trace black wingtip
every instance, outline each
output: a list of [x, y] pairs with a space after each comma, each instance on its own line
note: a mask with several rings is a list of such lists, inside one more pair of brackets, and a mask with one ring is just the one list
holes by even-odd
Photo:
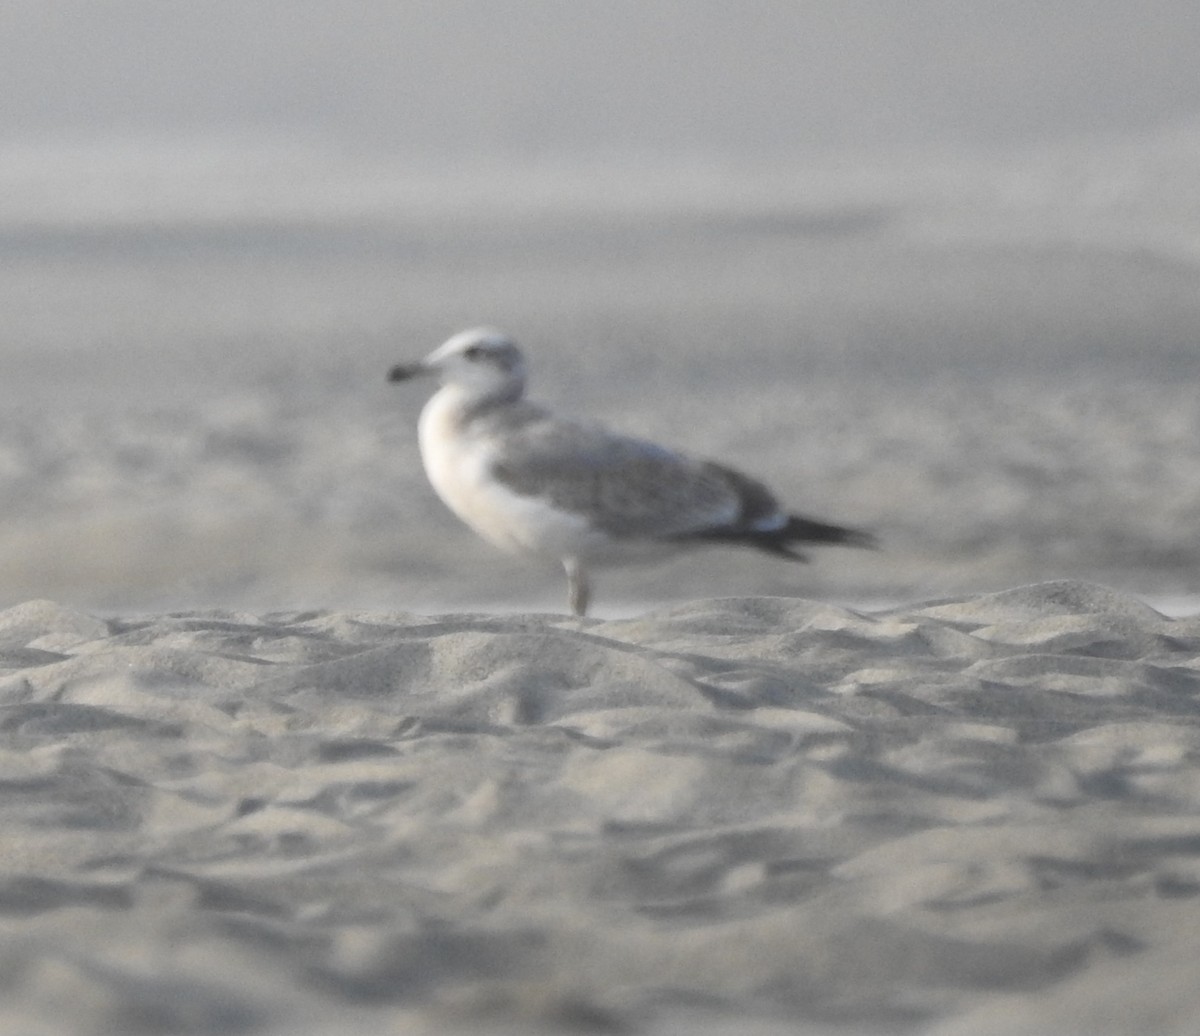
[[798, 542], [846, 546], [876, 550], [880, 549], [879, 541], [874, 534], [861, 530], [825, 523], [793, 515], [789, 517], [788, 523], [775, 534], [782, 541], [786, 543]]
[[869, 550], [882, 550], [882, 546], [879, 540], [874, 534], [862, 530], [846, 529], [847, 537], [840, 542], [844, 545]]
[[768, 531], [739, 528], [724, 528], [709, 530], [688, 538], [717, 543], [739, 544], [752, 547], [772, 555], [799, 562], [808, 562], [808, 556], [797, 548], [802, 545], [843, 546], [875, 550], [882, 549], [874, 534], [859, 530], [816, 521], [792, 515], [785, 526]]

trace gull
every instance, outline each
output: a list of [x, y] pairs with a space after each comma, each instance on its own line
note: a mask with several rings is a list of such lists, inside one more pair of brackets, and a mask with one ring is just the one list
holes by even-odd
[[418, 426], [420, 454], [430, 484], [449, 509], [485, 540], [506, 551], [556, 560], [567, 573], [569, 609], [577, 616], [585, 616], [590, 599], [589, 566], [634, 562], [705, 544], [741, 544], [796, 561], [808, 560], [795, 546], [808, 543], [871, 547], [875, 540], [867, 533], [787, 513], [764, 484], [727, 466], [691, 457], [640, 439], [614, 434], [601, 426], [569, 420], [525, 399], [526, 367], [520, 347], [507, 335], [487, 327], [458, 332], [422, 360], [392, 367], [387, 379], [396, 383], [423, 376], [436, 376], [441, 386], [423, 407]]

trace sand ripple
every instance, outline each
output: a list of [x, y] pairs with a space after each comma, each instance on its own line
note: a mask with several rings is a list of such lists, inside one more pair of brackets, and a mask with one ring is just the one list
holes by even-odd
[[106, 621], [41, 601], [0, 612], [0, 1023], [4, 1031], [93, 1033], [558, 1030], [701, 1032], [936, 1031], [939, 1035], [1046, 1031], [1189, 1032], [1200, 1007], [1194, 976], [1200, 933], [1200, 619], [1172, 619], [1099, 586], [1064, 581], [866, 615], [797, 599], [704, 600], [630, 620], [573, 622], [557, 617], [198, 613]]

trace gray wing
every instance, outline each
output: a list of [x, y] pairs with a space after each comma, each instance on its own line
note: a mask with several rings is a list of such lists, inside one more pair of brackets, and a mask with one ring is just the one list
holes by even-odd
[[501, 431], [492, 467], [492, 476], [519, 494], [545, 499], [558, 508], [581, 515], [597, 528], [619, 538], [675, 539], [702, 536], [718, 531], [755, 527], [768, 528], [786, 521], [768, 490], [755, 481], [716, 464], [697, 461], [646, 441], [610, 434], [601, 428], [558, 420], [536, 411], [525, 411], [520, 422]]

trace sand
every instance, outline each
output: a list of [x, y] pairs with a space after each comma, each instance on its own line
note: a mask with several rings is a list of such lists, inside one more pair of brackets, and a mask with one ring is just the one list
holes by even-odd
[[17, 1033], [650, 1032], [1193, 1033], [1200, 1003], [1200, 617], [1169, 619], [1136, 600], [1088, 583], [1058, 582], [869, 614], [783, 597], [700, 600], [627, 620], [312, 612], [260, 616], [212, 611], [107, 620], [39, 600], [0, 612], [0, 989], [0, 1031]]

